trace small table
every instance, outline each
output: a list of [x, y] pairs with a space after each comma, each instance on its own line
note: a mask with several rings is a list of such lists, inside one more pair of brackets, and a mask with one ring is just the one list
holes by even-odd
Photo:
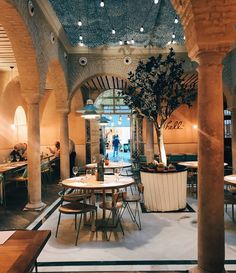
[[31, 272], [36, 262], [36, 260], [43, 248], [47, 242], [52, 232], [48, 230], [33, 231], [29, 230], [21, 230], [16, 232], [2, 245], [0, 245], [0, 263], [1, 267], [0, 271], [3, 272], [26, 273]]
[[[89, 177], [88, 179], [84, 176], [75, 177], [63, 180], [62, 182], [62, 186], [66, 188], [79, 189], [90, 190], [93, 197], [93, 203], [95, 203], [94, 195], [94, 191], [97, 190], [102, 190], [103, 196], [103, 202], [105, 202], [105, 197], [107, 189], [108, 190], [112, 190], [112, 196], [113, 196], [115, 189], [124, 188], [128, 187], [134, 183], [134, 179], [131, 177], [125, 177], [121, 176], [117, 181], [115, 175], [104, 175], [104, 181], [96, 181], [96, 177], [92, 175], [90, 179]], [[103, 219], [105, 219], [105, 207], [103, 210]]]

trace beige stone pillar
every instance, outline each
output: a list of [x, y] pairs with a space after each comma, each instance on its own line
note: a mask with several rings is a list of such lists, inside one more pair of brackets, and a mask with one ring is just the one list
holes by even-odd
[[233, 173], [235, 173], [236, 169], [236, 108], [232, 108], [231, 111], [231, 115], [232, 135], [232, 161]]
[[154, 140], [153, 123], [151, 121], [146, 118], [146, 149], [145, 154], [147, 158], [147, 162], [152, 162], [154, 158]]
[[219, 273], [224, 272], [224, 259], [225, 255], [224, 246], [224, 181], [224, 168], [223, 164], [224, 160], [223, 121], [223, 102], [222, 79], [222, 67], [221, 62], [223, 55], [216, 52], [203, 52], [197, 55], [199, 64], [198, 73], [199, 73], [198, 90], [198, 126], [199, 130], [198, 134], [199, 138], [198, 155], [199, 159], [198, 176], [198, 263], [198, 267], [192, 270], [192, 272], [206, 272]]
[[69, 111], [65, 109], [65, 110], [60, 109], [58, 112], [59, 112], [60, 133], [60, 172], [61, 180], [68, 178], [70, 174], [69, 163], [69, 139], [68, 120], [68, 115]]
[[40, 152], [40, 132], [39, 109], [39, 95], [31, 96], [27, 96], [26, 98], [28, 105], [28, 143], [27, 152], [28, 174], [28, 202], [25, 208], [26, 209], [39, 210], [45, 207], [45, 204], [41, 200], [41, 175]]

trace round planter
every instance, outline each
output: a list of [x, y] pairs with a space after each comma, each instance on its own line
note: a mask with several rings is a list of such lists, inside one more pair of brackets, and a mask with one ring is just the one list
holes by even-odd
[[152, 173], [146, 172], [141, 171], [141, 181], [144, 187], [144, 201], [146, 209], [153, 211], [163, 211], [161, 212], [170, 211], [175, 211], [183, 209], [186, 207], [186, 198], [187, 176], [187, 170], [185, 169], [169, 172]]

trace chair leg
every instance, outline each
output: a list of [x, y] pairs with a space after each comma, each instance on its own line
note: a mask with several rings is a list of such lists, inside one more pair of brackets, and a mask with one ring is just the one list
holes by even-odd
[[[127, 203], [127, 209], [133, 222], [138, 226], [139, 230], [141, 230], [141, 222], [139, 210], [138, 206], [138, 202], [134, 202], [136, 203], [135, 206], [135, 214], [132, 210], [128, 202]], [[138, 216], [138, 221], [137, 219]]]
[[82, 216], [83, 216], [81, 212], [80, 217], [79, 224], [77, 229], [77, 233], [75, 245], [77, 246], [78, 239], [81, 225], [82, 220]]
[[58, 233], [59, 226], [61, 217], [61, 211], [59, 214], [57, 226], [56, 231], [55, 237], [57, 237]]
[[232, 204], [232, 219], [234, 223], [234, 204]]

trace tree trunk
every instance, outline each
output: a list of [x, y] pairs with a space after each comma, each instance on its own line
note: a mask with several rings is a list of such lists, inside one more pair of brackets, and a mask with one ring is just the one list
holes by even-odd
[[159, 151], [160, 160], [159, 161], [164, 163], [164, 165], [167, 165], [167, 159], [164, 145], [163, 136], [163, 127], [159, 128], [155, 127], [156, 129], [157, 139]]

